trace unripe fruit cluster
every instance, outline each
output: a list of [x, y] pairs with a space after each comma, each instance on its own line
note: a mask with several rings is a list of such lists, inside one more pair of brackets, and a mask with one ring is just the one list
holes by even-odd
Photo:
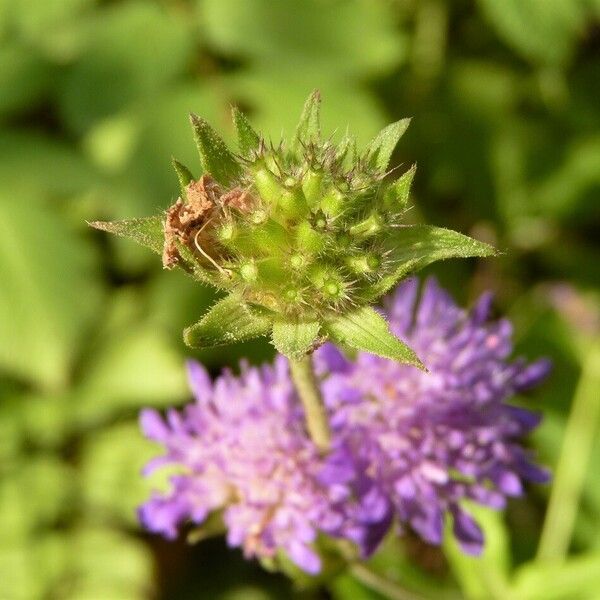
[[[176, 165], [182, 186], [182, 197], [169, 210], [166, 222], [166, 246], [173, 250], [175, 241], [186, 246], [218, 287], [237, 292], [247, 302], [265, 307], [287, 317], [313, 318], [373, 302], [373, 288], [395, 270], [393, 235], [405, 206], [414, 168], [390, 185], [372, 153], [358, 155], [353, 140], [346, 138], [339, 144], [320, 140], [316, 132], [300, 136], [288, 148], [283, 143], [278, 147], [267, 146], [263, 139], [251, 132], [255, 145], [247, 148], [244, 157], [229, 156], [234, 162], [225, 181], [216, 181], [212, 172], [195, 181], [185, 167]], [[181, 211], [197, 215], [196, 220], [185, 222]], [[169, 267], [177, 263], [176, 251], [164, 264]], [[203, 126], [192, 118], [194, 128]]]

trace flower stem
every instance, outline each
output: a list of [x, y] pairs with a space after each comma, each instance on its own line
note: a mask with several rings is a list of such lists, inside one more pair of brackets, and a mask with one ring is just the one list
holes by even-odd
[[328, 451], [330, 447], [330, 431], [327, 416], [321, 395], [317, 383], [313, 368], [311, 356], [307, 355], [298, 360], [289, 360], [290, 365], [291, 375], [299, 396], [304, 408], [307, 428], [310, 436], [320, 451], [324, 453]]
[[349, 568], [350, 572], [354, 578], [361, 582], [365, 586], [377, 592], [390, 600], [422, 600], [422, 597], [415, 595], [399, 586], [395, 583], [383, 577], [369, 568], [365, 565], [361, 563], [352, 563]]
[[587, 352], [581, 375], [574, 396], [569, 418], [566, 427], [561, 451], [537, 553], [537, 560], [562, 560], [567, 554], [571, 539], [580, 499], [595, 438], [600, 412], [600, 344], [596, 343]]

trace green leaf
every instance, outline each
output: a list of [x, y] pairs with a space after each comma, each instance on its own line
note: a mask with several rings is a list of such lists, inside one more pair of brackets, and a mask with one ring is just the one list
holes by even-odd
[[516, 572], [514, 579], [514, 598], [521, 600], [571, 600], [577, 598], [596, 599], [600, 585], [600, 553], [596, 552], [571, 557], [564, 562], [533, 562], [527, 563]]
[[554, 2], [549, 3], [544, 0], [478, 0], [481, 10], [503, 40], [524, 57], [534, 62], [549, 65], [561, 66], [571, 57], [585, 20], [584, 3], [575, 1]]
[[313, 142], [318, 142], [320, 139], [320, 112], [321, 96], [319, 90], [314, 90], [305, 102], [296, 131], [295, 139], [295, 143], [306, 144]]
[[312, 349], [318, 337], [320, 326], [319, 321], [297, 321], [293, 322], [276, 320], [273, 325], [272, 336], [273, 344], [278, 352], [294, 360], [300, 359]]
[[68, 545], [69, 553], [67, 577], [70, 585], [68, 598], [100, 598], [140, 600], [153, 594], [152, 574], [153, 564], [152, 557], [142, 542], [120, 531], [85, 524], [80, 528], [76, 529], [71, 533]]
[[183, 199], [187, 200], [186, 186], [195, 179], [192, 174], [187, 167], [175, 159], [173, 157], [172, 163], [177, 175], [180, 187], [181, 194]]
[[14, 192], [0, 191], [0, 341], [0, 369], [6, 374], [14, 375], [25, 383], [47, 389], [63, 389], [71, 379], [73, 362], [88, 329], [97, 316], [103, 297], [102, 286], [98, 278], [98, 265], [93, 247], [58, 215], [60, 211], [53, 212], [35, 196]]
[[243, 156], [248, 156], [252, 150], [257, 148], [260, 142], [260, 136], [255, 132], [244, 113], [242, 113], [235, 105], [232, 109], [232, 115], [238, 141], [238, 145]]
[[207, 121], [192, 113], [190, 119], [194, 133], [194, 137], [200, 157], [201, 163], [204, 171], [212, 176], [217, 181], [226, 186], [241, 175], [241, 168], [233, 155], [228, 148], [223, 140], [209, 124]]
[[93, 355], [79, 365], [80, 382], [73, 391], [71, 413], [79, 425], [96, 424], [141, 406], [165, 406], [186, 399], [188, 392], [181, 356], [167, 335], [165, 329], [155, 322], [148, 319], [142, 307], [141, 297], [126, 288], [122, 293], [112, 295], [113, 302], [101, 316], [101, 326], [98, 336], [89, 340], [89, 347], [93, 348]]
[[455, 231], [428, 225], [414, 225], [397, 228], [391, 247], [393, 259], [400, 264], [393, 274], [383, 279], [374, 287], [370, 298], [374, 299], [380, 296], [388, 290], [401, 278], [434, 262], [452, 258], [485, 257], [497, 255], [498, 251], [489, 245], [459, 233]]
[[[78, 480], [81, 485], [81, 498], [86, 508], [97, 516], [106, 517], [111, 520], [117, 519], [123, 524], [134, 527], [137, 523], [136, 508], [146, 499], [159, 477], [153, 477], [151, 482], [139, 476], [142, 469], [147, 462], [157, 454], [156, 445], [140, 435], [139, 425], [133, 421], [112, 426], [96, 432], [94, 436], [86, 436], [82, 441]], [[113, 493], [118, 488], [119, 494]]]
[[[201, 12], [203, 29], [212, 47], [225, 54], [249, 58], [253, 78], [258, 70], [269, 70], [272, 74], [289, 73], [292, 79], [298, 75], [310, 81], [308, 90], [318, 86], [323, 91], [322, 84], [338, 80], [359, 82], [390, 71], [407, 53], [409, 46], [406, 33], [395, 27], [394, 8], [387, 3], [346, 0], [342, 2], [325, 2], [321, 0], [287, 0], [283, 1], [261, 0], [206, 0], [196, 4]], [[263, 108], [264, 100], [256, 107]]]
[[250, 340], [257, 337], [268, 334], [271, 327], [271, 320], [246, 304], [239, 296], [232, 294], [215, 303], [199, 322], [185, 329], [183, 334], [185, 343], [190, 347], [205, 348], [218, 346]]
[[381, 171], [386, 171], [392, 154], [398, 142], [407, 129], [410, 123], [410, 118], [405, 118], [387, 126], [376, 136], [368, 146], [366, 153], [369, 164]]
[[325, 324], [325, 330], [330, 336], [333, 341], [357, 350], [367, 352], [393, 360], [415, 366], [421, 369], [426, 369], [414, 352], [391, 332], [385, 319], [371, 307], [362, 307], [342, 315], [337, 315], [328, 319]]

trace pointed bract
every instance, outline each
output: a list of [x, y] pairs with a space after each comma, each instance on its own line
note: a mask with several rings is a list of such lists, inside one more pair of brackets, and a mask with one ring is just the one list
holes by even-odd
[[249, 307], [237, 294], [232, 294], [215, 303], [199, 322], [185, 329], [183, 335], [185, 343], [190, 347], [199, 348], [208, 348], [246, 341], [268, 334], [272, 323], [270, 319]]
[[402, 175], [387, 188], [385, 195], [386, 207], [392, 210], [400, 211], [406, 208], [408, 201], [411, 187], [416, 171], [416, 165], [413, 165], [407, 172]]
[[423, 365], [415, 353], [391, 332], [387, 323], [383, 317], [372, 308], [365, 306], [343, 314], [332, 317], [325, 323], [325, 330], [333, 341], [356, 350], [367, 352], [386, 358], [418, 367], [424, 369]]
[[218, 182], [223, 185], [229, 185], [241, 176], [241, 167], [222, 139], [208, 123], [206, 120], [194, 114], [190, 114], [190, 119], [194, 133], [195, 140], [204, 172], [209, 174]]
[[236, 106], [232, 106], [232, 115], [237, 137], [239, 149], [241, 154], [246, 157], [250, 156], [252, 151], [258, 148], [260, 141], [260, 137], [252, 127], [244, 113], [242, 113]]
[[372, 298], [376, 300], [402, 278], [423, 268], [434, 262], [454, 258], [489, 257], [497, 255], [498, 251], [494, 247], [452, 230], [428, 225], [411, 225], [397, 228], [392, 250], [389, 257], [399, 265], [392, 274], [381, 279], [372, 289]]
[[411, 118], [405, 118], [387, 126], [376, 136], [368, 146], [366, 155], [368, 163], [373, 167], [382, 172], [387, 170], [391, 156], [398, 142], [407, 129], [410, 123]]
[[183, 200], [187, 200], [187, 196], [186, 187], [190, 182], [194, 180], [193, 176], [187, 167], [178, 161], [174, 158], [172, 158], [173, 167], [177, 175], [180, 187], [181, 196]]
[[158, 216], [154, 216], [136, 219], [132, 219], [113, 221], [96, 221], [87, 223], [92, 227], [96, 229], [112, 233], [119, 236], [129, 238], [159, 254], [163, 252], [164, 238], [164, 226], [163, 219]]
[[292, 321], [276, 320], [273, 325], [272, 336], [272, 342], [278, 352], [292, 359], [297, 360], [309, 352], [314, 349], [315, 343], [318, 340], [320, 325], [318, 321], [296, 320]]
[[305, 145], [312, 143], [318, 143], [320, 140], [320, 108], [321, 98], [319, 90], [314, 90], [305, 102], [296, 131], [294, 143], [294, 149], [298, 150], [298, 146]]

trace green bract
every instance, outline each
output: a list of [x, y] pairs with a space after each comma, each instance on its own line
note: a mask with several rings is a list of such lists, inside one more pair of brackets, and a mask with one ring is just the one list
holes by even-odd
[[493, 255], [494, 248], [453, 231], [430, 226], [402, 224], [415, 167], [393, 182], [386, 179], [389, 160], [396, 144], [410, 123], [407, 118], [388, 126], [360, 153], [349, 135], [337, 143], [321, 137], [319, 117], [320, 97], [316, 91], [307, 99], [294, 139], [274, 147], [254, 131], [244, 115], [234, 108], [233, 117], [238, 139], [238, 153], [234, 155], [207, 122], [192, 114], [191, 120], [204, 174], [197, 180], [186, 167], [174, 160], [182, 194], [165, 215], [136, 220], [92, 223], [95, 227], [132, 238], [162, 254], [164, 267], [181, 267], [194, 277], [229, 293], [198, 322], [184, 331], [184, 339], [190, 346], [209, 347], [269, 334], [278, 351], [296, 360], [327, 339], [346, 346], [421, 366], [415, 354], [391, 334], [383, 318], [369, 306], [406, 275], [433, 262], [447, 258]]

